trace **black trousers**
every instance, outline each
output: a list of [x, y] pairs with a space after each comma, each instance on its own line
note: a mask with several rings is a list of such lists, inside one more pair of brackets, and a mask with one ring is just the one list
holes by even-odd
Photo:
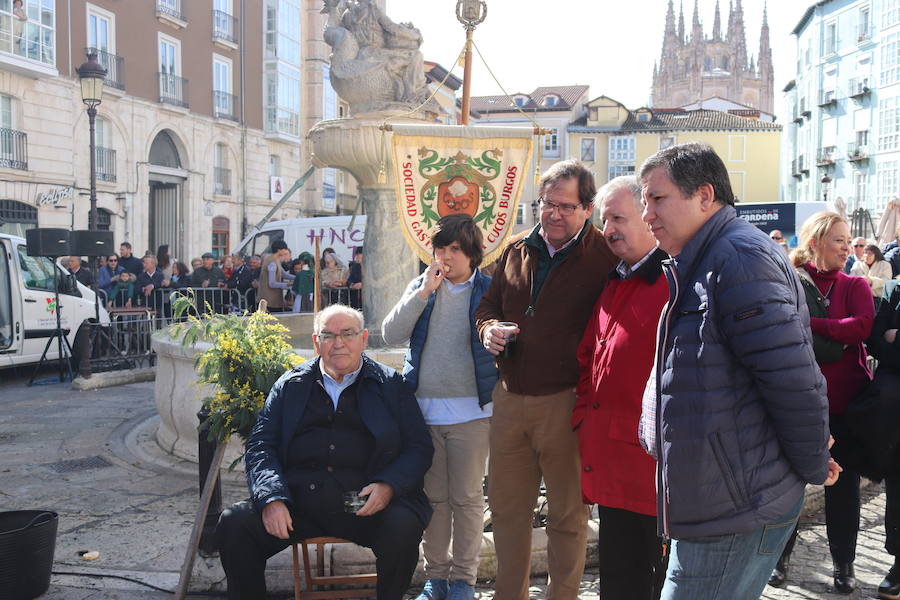
[[657, 518], [621, 509], [598, 506], [600, 521], [598, 546], [600, 579], [599, 586], [600, 597], [604, 600], [658, 600], [664, 583], [669, 554], [663, 552], [663, 542], [657, 535]]
[[265, 569], [267, 559], [300, 539], [322, 536], [340, 537], [372, 549], [376, 557], [377, 593], [378, 600], [401, 600], [410, 583], [418, 561], [418, 548], [424, 531], [421, 522], [411, 510], [393, 500], [385, 509], [370, 517], [358, 517], [344, 512], [310, 511], [308, 506], [303, 506], [302, 516], [292, 511], [293, 529], [291, 540], [278, 539], [266, 532], [260, 515], [249, 500], [235, 504], [221, 514], [216, 533], [221, 560], [227, 579], [229, 600], [261, 600], [266, 596]]
[[850, 460], [843, 458], [852, 452], [852, 447], [848, 450], [842, 447], [849, 444], [852, 446], [850, 430], [844, 415], [831, 413], [828, 418], [831, 432], [836, 441], [830, 453], [843, 468], [836, 483], [825, 488], [825, 507], [826, 529], [830, 552], [834, 561], [838, 563], [852, 563], [855, 559], [860, 517], [860, 474], [847, 466]]
[[[849, 431], [844, 415], [829, 414], [831, 431], [836, 441], [831, 451], [832, 455], [844, 470], [840, 474], [838, 480], [834, 485], [825, 487], [825, 513], [827, 538], [831, 555], [835, 563], [852, 563], [855, 559], [857, 540], [859, 527], [861, 498], [860, 493], [860, 477], [859, 473], [847, 467], [842, 454], [841, 439], [847, 439]], [[782, 554], [782, 559], [789, 559], [795, 544], [798, 530], [796, 526]], [[900, 528], [900, 514], [896, 514], [897, 524]], [[897, 489], [897, 498], [900, 502], [900, 488]], [[900, 546], [900, 539], [896, 540]]]
[[885, 480], [886, 502], [885, 523], [886, 535], [885, 548], [887, 552], [896, 558], [900, 556], [900, 476], [894, 475], [889, 475]]

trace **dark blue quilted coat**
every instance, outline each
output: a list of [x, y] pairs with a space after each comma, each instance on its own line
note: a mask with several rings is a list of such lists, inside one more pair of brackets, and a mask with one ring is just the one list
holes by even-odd
[[676, 258], [663, 262], [670, 288], [670, 303], [661, 318], [657, 356], [657, 405], [656, 448], [661, 449], [658, 465], [658, 510], [661, 531], [676, 539], [748, 532], [776, 522], [801, 499], [806, 483], [822, 484], [827, 474], [829, 428], [825, 382], [813, 357], [809, 317], [801, 285], [784, 252], [756, 227], [738, 218], [733, 207], [724, 207], [713, 215]]

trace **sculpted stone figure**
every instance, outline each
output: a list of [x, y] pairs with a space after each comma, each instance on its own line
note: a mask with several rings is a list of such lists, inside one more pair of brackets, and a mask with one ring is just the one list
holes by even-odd
[[328, 15], [323, 38], [332, 48], [330, 77], [333, 88], [342, 98], [350, 103], [351, 113], [358, 114], [395, 109], [405, 109], [422, 102], [427, 96], [422, 54], [419, 50], [422, 40], [421, 32], [409, 23], [397, 24], [389, 18], [370, 0], [324, 0], [323, 14]]

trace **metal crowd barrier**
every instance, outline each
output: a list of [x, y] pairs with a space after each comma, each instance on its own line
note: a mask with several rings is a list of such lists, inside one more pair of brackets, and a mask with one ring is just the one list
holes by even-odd
[[[121, 290], [109, 299], [104, 290], [98, 289], [99, 296], [110, 316], [110, 324], [91, 323], [90, 327], [91, 343], [90, 361], [92, 370], [96, 372], [121, 369], [130, 369], [155, 365], [155, 354], [151, 345], [151, 337], [153, 333], [170, 325], [177, 320], [173, 313], [171, 297], [174, 291], [189, 295], [193, 292], [194, 301], [189, 314], [195, 315], [241, 313], [254, 310], [256, 305], [256, 288], [251, 288], [243, 292], [228, 288], [159, 288], [146, 295], [139, 292], [129, 297]], [[342, 288], [322, 288], [320, 299], [322, 308], [334, 303], [344, 303], [361, 309], [362, 290]], [[300, 312], [312, 312], [312, 295], [299, 304]], [[294, 304], [292, 299], [286, 303], [288, 313]], [[181, 320], [187, 319], [187, 315], [182, 315]]]
[[322, 287], [320, 296], [321, 308], [337, 303], [348, 305], [361, 310], [362, 306], [362, 289], [352, 289], [348, 287]]
[[[187, 295], [193, 292], [194, 304], [189, 313], [198, 316], [211, 313], [242, 313], [249, 308], [257, 292], [253, 287], [243, 292], [228, 288], [157, 288], [148, 295], [140, 293], [129, 297], [121, 290], [110, 299], [104, 290], [98, 290], [99, 296], [110, 316], [110, 324], [90, 323], [91, 347], [90, 361], [92, 371], [96, 372], [154, 366], [156, 353], [152, 350], [151, 337], [153, 333], [170, 325], [176, 320], [172, 310], [171, 297], [174, 291]], [[188, 315], [183, 315], [180, 320], [186, 319]]]

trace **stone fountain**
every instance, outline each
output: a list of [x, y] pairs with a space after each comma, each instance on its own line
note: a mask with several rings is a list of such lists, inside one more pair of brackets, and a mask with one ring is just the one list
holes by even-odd
[[307, 134], [316, 166], [344, 169], [357, 179], [360, 199], [367, 215], [366, 225], [363, 299], [370, 333], [369, 346], [382, 346], [381, 321], [399, 298], [409, 281], [418, 274], [418, 259], [406, 244], [396, 212], [396, 190], [390, 165], [390, 134], [382, 130], [383, 123], [434, 122], [437, 113], [431, 104], [412, 114], [428, 97], [420, 46], [423, 36], [410, 24], [395, 24], [370, 0], [326, 0], [323, 12], [328, 15], [323, 38], [332, 47], [331, 64], [331, 83], [338, 95], [349, 104], [352, 117], [318, 122]]

